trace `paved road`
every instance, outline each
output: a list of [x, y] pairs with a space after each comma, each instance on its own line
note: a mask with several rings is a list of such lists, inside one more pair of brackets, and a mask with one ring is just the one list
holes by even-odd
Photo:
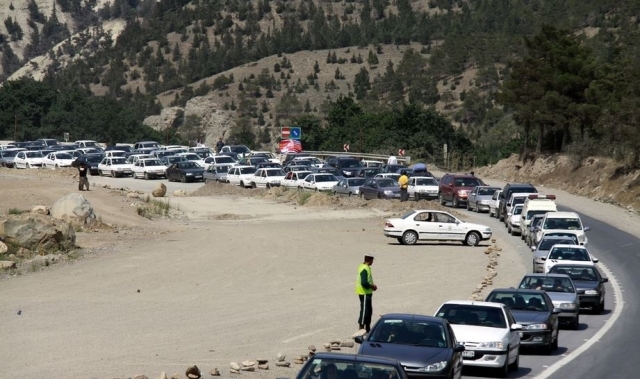
[[[633, 377], [640, 367], [640, 363], [635, 363], [635, 353], [632, 348], [635, 341], [636, 327], [634, 322], [640, 315], [640, 307], [635, 304], [626, 304], [623, 312], [617, 323], [602, 337], [596, 336], [612, 315], [615, 306], [613, 286], [608, 282], [606, 299], [607, 311], [602, 315], [581, 314], [581, 330], [561, 330], [559, 342], [560, 348], [550, 356], [541, 355], [533, 351], [523, 351], [520, 360], [520, 369], [516, 372], [510, 373], [509, 378], [599, 378], [610, 377], [611, 367], [616, 367], [620, 375], [615, 377]], [[601, 260], [601, 268], [613, 281], [617, 279], [628, 295], [640, 289], [640, 285], [634, 282], [635, 273], [640, 272], [640, 252], [635, 251], [640, 244], [640, 240], [609, 225], [580, 214], [584, 224], [593, 227], [588, 235], [590, 252]], [[503, 225], [496, 218], [490, 218], [485, 214], [476, 214], [469, 211], [468, 215], [471, 220], [489, 225], [498, 236], [505, 238], [512, 238], [517, 244], [515, 252], [528, 268], [531, 264], [531, 250], [517, 237], [510, 237]], [[91, 182], [149, 192], [157, 185], [158, 180], [148, 181], [128, 178], [90, 177]], [[179, 183], [160, 180], [167, 185], [169, 194], [178, 189], [195, 190], [204, 183]], [[493, 377], [493, 373], [487, 370], [465, 369], [465, 377]], [[578, 349], [587, 349], [574, 359], [569, 360]], [[615, 276], [611, 276], [606, 268], [613, 272]], [[597, 345], [606, 346], [606, 350]], [[590, 348], [593, 343], [597, 346]]]

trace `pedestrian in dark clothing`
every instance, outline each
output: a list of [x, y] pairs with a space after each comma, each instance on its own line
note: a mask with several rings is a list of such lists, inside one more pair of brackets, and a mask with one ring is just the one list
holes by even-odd
[[222, 139], [223, 138], [219, 138], [219, 140], [216, 144], [216, 152], [219, 153], [220, 153], [222, 149], [225, 145], [225, 144]]
[[80, 191], [84, 191], [85, 186], [86, 187], [86, 191], [89, 191], [90, 185], [87, 176], [87, 172], [89, 171], [89, 167], [86, 162], [82, 162], [77, 166], [79, 173], [79, 189]]
[[370, 330], [372, 314], [372, 293], [377, 290], [377, 286], [374, 284], [370, 267], [373, 263], [374, 258], [373, 255], [367, 254], [364, 257], [364, 262], [358, 266], [358, 270], [356, 284], [356, 292], [358, 295], [360, 303], [360, 310], [358, 322], [360, 330], [355, 335], [362, 335], [369, 332]]

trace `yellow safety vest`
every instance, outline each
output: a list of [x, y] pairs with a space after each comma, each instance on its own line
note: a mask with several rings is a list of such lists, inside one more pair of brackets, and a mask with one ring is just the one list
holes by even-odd
[[367, 273], [367, 280], [370, 285], [373, 285], [373, 282], [370, 265], [363, 263], [358, 266], [356, 285], [356, 293], [359, 295], [365, 295], [374, 293], [372, 288], [363, 288], [361, 281], [361, 273], [364, 269]]
[[408, 178], [406, 175], [402, 175], [399, 179], [398, 181], [402, 189], [404, 189], [408, 188]]

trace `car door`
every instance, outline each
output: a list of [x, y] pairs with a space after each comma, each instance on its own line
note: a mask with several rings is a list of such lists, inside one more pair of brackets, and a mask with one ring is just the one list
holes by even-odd
[[441, 197], [442, 195], [443, 200], [447, 201], [451, 201], [452, 199], [453, 187], [453, 177], [451, 176], [446, 176], [442, 178], [442, 183], [440, 187]]
[[302, 187], [304, 190], [308, 190], [312, 189], [314, 175], [308, 175], [307, 177], [303, 179], [302, 183]]
[[474, 187], [470, 193], [469, 192], [467, 200], [468, 204], [468, 208], [473, 209], [477, 208], [478, 204], [477, 206], [478, 187]]
[[19, 152], [14, 159], [14, 164], [17, 169], [19, 166], [26, 167], [25, 160], [25, 153], [21, 152]]
[[368, 179], [360, 188], [360, 196], [364, 199], [369, 199], [373, 190], [372, 185], [375, 181], [372, 179]]
[[415, 215], [413, 219], [414, 223], [411, 227], [415, 227], [418, 232], [419, 236], [419, 240], [437, 240], [439, 237], [440, 229], [437, 222], [435, 222], [435, 213], [426, 211], [424, 212], [420, 212]]
[[[454, 352], [451, 360], [453, 368], [453, 373], [452, 378], [461, 378], [463, 366], [463, 359], [462, 352]], [[453, 330], [448, 322], [446, 324], [446, 332], [449, 337], [448, 339], [452, 341], [452, 347], [455, 348], [459, 343], [456, 338]]]
[[437, 212], [439, 213], [434, 213], [438, 222], [438, 238], [441, 240], [464, 240], [466, 233], [463, 227], [459, 226], [463, 224], [457, 222], [457, 219], [450, 215], [446, 213], [442, 212]]
[[508, 307], [501, 307], [505, 313], [506, 318], [507, 322], [507, 327], [509, 330], [509, 353], [511, 357], [519, 355], [520, 339], [522, 332], [521, 330], [512, 330], [511, 327], [512, 325], [516, 324], [516, 321]]
[[341, 179], [343, 180], [339, 180], [335, 187], [336, 188], [335, 191], [337, 194], [344, 194], [348, 193], [348, 184], [347, 179]]
[[284, 179], [283, 180], [283, 184], [285, 188], [291, 188], [295, 186], [295, 177], [293, 172], [287, 172]]
[[416, 186], [416, 179], [414, 178], [410, 178], [408, 184], [407, 192], [409, 197], [410, 198], [415, 198]]

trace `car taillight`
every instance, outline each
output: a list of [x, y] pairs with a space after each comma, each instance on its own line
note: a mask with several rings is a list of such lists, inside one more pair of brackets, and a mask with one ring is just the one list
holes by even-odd
[[393, 228], [394, 227], [393, 224], [389, 223], [391, 222], [386, 222], [385, 225], [385, 227]]

